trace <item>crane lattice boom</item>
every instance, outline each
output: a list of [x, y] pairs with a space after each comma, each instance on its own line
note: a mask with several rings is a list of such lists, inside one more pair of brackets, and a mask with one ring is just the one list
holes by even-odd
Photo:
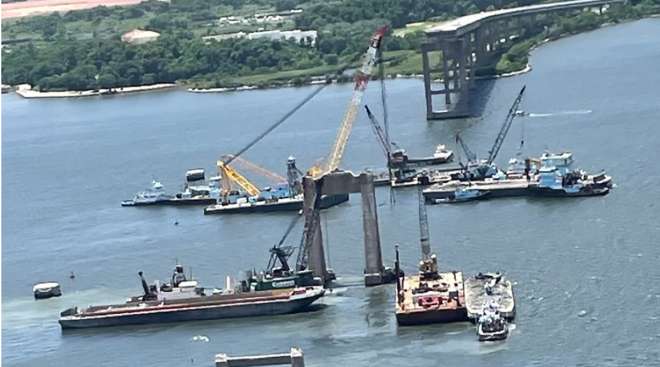
[[250, 195], [253, 196], [259, 195], [260, 191], [257, 187], [248, 180], [237, 171], [231, 167], [226, 164], [224, 160], [218, 160], [217, 165], [218, 171], [222, 178], [223, 194], [227, 195], [231, 190], [231, 184], [235, 183], [238, 185], [246, 192]]
[[370, 45], [361, 67], [356, 73], [354, 91], [343, 119], [334, 144], [332, 149], [324, 164], [315, 166], [310, 169], [310, 173], [313, 177], [317, 178], [325, 174], [336, 170], [339, 166], [355, 120], [360, 103], [372, 72], [373, 67], [377, 61], [377, 54], [380, 47], [382, 39], [388, 27], [382, 27], [377, 30], [371, 38]]
[[456, 133], [456, 143], [458, 143], [461, 147], [465, 154], [466, 155], [467, 163], [476, 162], [477, 158], [476, 154], [472, 152], [464, 142], [458, 133], [457, 135]]
[[390, 161], [391, 153], [391, 147], [387, 140], [388, 140], [386, 133], [383, 129], [380, 124], [367, 105], [365, 105], [365, 108], [373, 129], [386, 156], [387, 156], [388, 162]]
[[272, 172], [244, 158], [231, 155], [228, 155], [229, 159], [231, 159], [233, 164], [242, 166], [242, 167], [260, 175], [266, 178], [274, 183], [283, 183], [287, 182], [287, 179], [280, 175], [274, 172]]
[[518, 107], [522, 99], [526, 86], [523, 86], [518, 95], [516, 99], [510, 109], [504, 123], [501, 128], [499, 132], [495, 142], [493, 146], [489, 152], [489, 157], [486, 163], [489, 165], [493, 163], [500, 149], [507, 134], [518, 109]]

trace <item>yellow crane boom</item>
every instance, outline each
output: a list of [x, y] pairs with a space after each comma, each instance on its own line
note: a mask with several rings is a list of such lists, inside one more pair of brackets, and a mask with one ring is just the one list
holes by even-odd
[[364, 58], [361, 68], [357, 70], [355, 77], [355, 84], [353, 94], [343, 119], [334, 144], [330, 153], [324, 163], [312, 167], [309, 172], [312, 177], [317, 178], [325, 174], [336, 170], [339, 166], [352, 129], [353, 124], [356, 118], [358, 109], [365, 90], [371, 75], [373, 67], [377, 61], [377, 54], [380, 47], [382, 39], [387, 30], [387, 27], [382, 27], [377, 30], [372, 37], [370, 42], [370, 46]]
[[272, 172], [256, 164], [241, 157], [237, 157], [232, 155], [228, 155], [228, 157], [233, 158], [232, 163], [239, 165], [266, 178], [274, 183], [280, 183], [287, 182], [286, 178], [274, 172]]
[[255, 196], [259, 195], [260, 191], [256, 186], [243, 176], [237, 171], [231, 167], [225, 164], [224, 160], [217, 160], [217, 165], [218, 171], [222, 178], [222, 182], [223, 194], [226, 195], [231, 191], [231, 184], [235, 183], [251, 196]]

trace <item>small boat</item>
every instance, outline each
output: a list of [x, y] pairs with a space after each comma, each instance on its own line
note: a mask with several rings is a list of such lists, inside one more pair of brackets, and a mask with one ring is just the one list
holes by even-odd
[[422, 157], [408, 157], [405, 150], [401, 149], [395, 150], [392, 154], [392, 158], [396, 160], [401, 161], [409, 168], [414, 167], [418, 167], [432, 165], [438, 165], [446, 163], [452, 160], [453, 156], [453, 151], [446, 149], [446, 145], [441, 144], [437, 146], [435, 151], [432, 156]]
[[315, 286], [263, 291], [253, 291], [244, 287], [245, 281], [238, 288], [214, 289], [208, 295], [206, 289], [199, 287], [197, 281], [185, 279], [182, 268], [177, 267], [171, 284], [148, 286], [141, 272], [139, 274], [144, 292], [141, 296], [133, 297], [123, 304], [99, 305], [81, 309], [74, 307], [61, 312], [59, 322], [63, 329], [107, 327], [112, 326], [162, 323], [246, 317], [279, 315], [304, 311], [315, 301], [325, 294], [323, 287]]
[[442, 203], [456, 203], [472, 201], [483, 199], [489, 195], [489, 191], [480, 190], [476, 188], [466, 187], [458, 187], [449, 197], [436, 199], [433, 201], [437, 204]]
[[477, 325], [476, 329], [479, 341], [492, 341], [503, 340], [508, 337], [508, 324], [505, 318], [501, 316], [498, 310], [500, 306], [491, 300], [484, 307], [477, 321]]
[[169, 194], [165, 193], [163, 185], [159, 181], [153, 180], [150, 188], [142, 192], [137, 193], [134, 198], [130, 200], [126, 200], [122, 201], [121, 206], [135, 206], [152, 205], [165, 204], [175, 197]]
[[447, 163], [453, 156], [453, 151], [446, 149], [446, 146], [443, 144], [441, 144], [436, 147], [436, 150], [433, 155], [434, 158], [438, 158], [443, 160]]
[[61, 290], [59, 283], [55, 282], [43, 282], [37, 283], [33, 286], [33, 293], [35, 299], [45, 299], [53, 297], [58, 297], [62, 295]]

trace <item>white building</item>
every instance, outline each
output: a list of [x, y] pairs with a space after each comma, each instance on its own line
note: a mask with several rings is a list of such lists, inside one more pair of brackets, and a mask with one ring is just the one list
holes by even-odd
[[272, 31], [263, 31], [250, 33], [240, 32], [228, 34], [202, 37], [205, 40], [215, 40], [219, 41], [234, 38], [260, 39], [265, 38], [275, 41], [284, 40], [293, 40], [297, 42], [308, 39], [310, 40], [310, 46], [314, 46], [316, 43], [318, 32], [314, 30], [308, 31], [297, 30], [287, 31], [274, 30]]
[[135, 29], [126, 33], [121, 36], [121, 40], [126, 43], [133, 44], [143, 44], [148, 42], [155, 41], [161, 35], [157, 32]]

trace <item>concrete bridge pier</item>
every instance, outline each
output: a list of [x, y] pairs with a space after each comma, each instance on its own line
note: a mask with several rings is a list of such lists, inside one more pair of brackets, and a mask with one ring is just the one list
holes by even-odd
[[387, 282], [387, 272], [383, 264], [378, 223], [376, 198], [375, 193], [373, 175], [366, 174], [359, 175], [362, 204], [365, 263], [364, 278], [366, 286], [380, 285]]
[[322, 195], [332, 195], [361, 192], [362, 204], [365, 262], [364, 276], [366, 286], [373, 286], [393, 282], [395, 277], [391, 269], [383, 265], [377, 214], [377, 206], [374, 187], [373, 175], [365, 173], [356, 176], [349, 172], [334, 172], [317, 179], [307, 176], [303, 177], [304, 203], [303, 213], [305, 217], [304, 248], [308, 250], [308, 264], [313, 273], [325, 281], [331, 278], [326, 266], [319, 215], [319, 210], [314, 209], [316, 197]]
[[309, 179], [305, 176], [302, 182], [304, 195], [303, 206], [303, 215], [305, 219], [304, 234], [304, 240], [306, 244], [305, 248], [309, 248], [308, 257], [308, 267], [313, 270], [313, 275], [320, 278], [324, 281], [330, 279], [326, 264], [325, 253], [323, 245], [323, 240], [320, 222], [320, 210], [314, 210], [314, 205], [316, 198], [316, 193], [320, 191], [323, 183], [322, 180], [317, 181]]
[[[472, 54], [466, 52], [469, 46], [465, 38], [448, 39], [437, 42], [430, 42], [422, 45], [423, 72], [427, 105], [427, 117], [434, 118], [452, 118], [465, 117], [469, 115], [466, 97], [471, 86], [470, 81], [470, 75], [472, 71]], [[434, 110], [434, 96], [443, 96], [445, 109], [440, 110]], [[442, 64], [441, 70], [433, 62], [432, 56], [440, 50], [441, 54], [437, 62]], [[442, 72], [442, 80], [440, 85], [435, 79], [433, 74], [440, 71]]]
[[[539, 27], [538, 16], [544, 17], [549, 14], [591, 11], [602, 13], [603, 9], [612, 6], [621, 6], [628, 0], [570, 0], [561, 2], [545, 3], [483, 12], [464, 16], [441, 24], [426, 31], [427, 40], [421, 47], [423, 66], [427, 119], [446, 119], [470, 116], [469, 90], [475, 87], [474, 79], [475, 75], [490, 74], [502, 52], [508, 48], [509, 44], [519, 37], [524, 37], [528, 31]], [[438, 52], [442, 54], [439, 60], [434, 60]], [[440, 76], [442, 72], [442, 83], [437, 82]], [[438, 101], [440, 95], [445, 97], [443, 101]], [[436, 108], [436, 102], [442, 102], [437, 105], [441, 108]]]

